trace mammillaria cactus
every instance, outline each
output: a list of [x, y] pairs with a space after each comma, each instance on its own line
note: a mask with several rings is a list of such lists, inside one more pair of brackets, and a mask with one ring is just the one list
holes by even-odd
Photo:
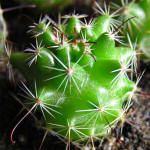
[[[150, 19], [149, 11], [150, 9], [150, 1], [148, 0], [143, 0], [135, 1], [133, 0], [130, 2], [123, 0], [121, 2], [116, 2], [115, 5], [115, 7], [120, 8], [121, 6], [121, 13], [119, 17], [117, 18], [120, 20], [125, 20], [132, 17], [134, 18], [132, 19], [125, 24], [124, 29], [124, 33], [125, 33], [129, 32], [131, 41], [133, 43], [135, 43], [138, 50], [140, 52], [144, 53], [144, 58], [148, 58], [149, 59], [150, 54], [149, 52], [150, 46], [148, 42], [150, 39], [150, 23], [149, 25]], [[118, 5], [116, 5], [116, 3], [118, 3]]]
[[7, 24], [4, 18], [3, 14], [8, 12], [11, 11], [19, 9], [28, 8], [33, 8], [36, 6], [34, 5], [25, 5], [19, 6], [3, 9], [1, 7], [1, 3], [0, 5], [0, 71], [3, 71], [1, 72], [8, 70], [5, 68], [9, 67], [9, 79], [13, 78], [12, 77], [12, 70], [10, 68], [12, 67], [10, 67], [11, 65], [9, 63], [9, 59], [11, 51], [10, 51], [8, 47], [9, 47], [7, 43], [8, 42], [7, 39], [8, 33]]
[[[42, 116], [40, 120], [47, 131], [55, 133], [58, 136], [68, 139], [68, 146], [70, 150], [70, 142], [76, 142], [85, 141], [89, 139], [101, 138], [109, 133], [114, 125], [119, 121], [123, 121], [127, 110], [131, 105], [131, 99], [137, 87], [138, 79], [136, 83], [132, 82], [134, 73], [137, 78], [136, 67], [136, 52], [134, 49], [127, 47], [115, 47], [115, 41], [119, 41], [118, 36], [115, 34], [119, 31], [114, 30], [114, 21], [113, 17], [115, 14], [104, 13], [99, 5], [96, 3], [102, 15], [90, 20], [88, 24], [85, 19], [85, 23], [81, 22], [81, 18], [85, 18], [87, 16], [85, 15], [72, 14], [63, 16], [62, 18], [67, 18], [68, 22], [64, 24], [60, 22], [57, 24], [47, 16], [46, 16], [37, 23], [30, 27], [32, 33], [36, 39], [36, 45], [31, 48], [26, 49], [24, 53], [11, 53], [9, 60], [11, 65], [19, 70], [27, 81], [27, 85], [22, 82], [21, 90], [25, 93], [20, 95], [25, 98], [25, 105], [29, 112], [19, 121], [12, 131], [11, 136], [11, 140], [14, 144], [13, 134], [18, 125], [34, 110], [41, 112]], [[125, 106], [123, 107], [124, 102]]]
[[6, 41], [7, 33], [7, 29], [6, 24], [3, 17], [3, 10], [1, 9], [1, 5], [0, 8], [0, 32], [1, 30], [0, 35], [0, 57], [3, 52], [4, 46], [5, 41], [4, 43], [5, 39]]
[[[138, 59], [137, 55], [145, 53], [142, 58], [149, 57], [149, 23], [150, 17], [149, 12], [150, 4], [149, 0], [127, 1], [124, 0], [118, 1], [113, 0], [111, 3], [104, 1], [99, 4], [95, 1], [96, 8], [93, 9], [97, 12], [90, 16], [83, 14], [76, 14], [75, 11], [69, 15], [59, 16], [58, 23], [54, 22], [47, 14], [45, 17], [40, 17], [39, 22], [31, 25], [28, 33], [35, 38], [35, 42], [29, 49], [24, 45], [20, 47], [26, 47], [23, 53], [18, 47], [19, 52], [13, 52], [9, 51], [8, 43], [5, 47], [5, 42], [7, 34], [6, 25], [1, 12], [0, 24], [3, 32], [1, 41], [2, 53], [0, 56], [0, 72], [4, 67], [4, 73], [6, 70], [6, 66], [9, 67], [9, 77], [12, 78], [13, 69], [14, 69], [16, 82], [21, 79], [20, 90], [15, 87], [16, 93], [10, 94], [10, 98], [16, 98], [24, 108], [27, 112], [18, 122], [11, 131], [11, 139], [12, 143], [19, 142], [20, 139], [14, 136], [16, 129], [24, 123], [23, 121], [31, 114], [35, 119], [37, 124], [46, 131], [39, 149], [40, 150], [43, 142], [48, 132], [56, 136], [67, 143], [67, 149], [71, 149], [70, 142], [85, 150], [82, 146], [88, 145], [88, 149], [94, 150], [96, 140], [96, 147], [99, 139], [105, 138], [104, 143], [101, 141], [104, 145], [108, 145], [105, 141], [111, 136], [110, 143], [110, 147], [124, 147], [125, 143], [132, 144], [131, 140], [127, 141], [124, 132], [126, 128], [123, 128], [125, 123], [132, 125], [138, 132], [137, 137], [141, 134], [145, 136], [141, 129], [145, 123], [134, 119], [134, 115], [139, 109], [135, 110], [135, 96], [140, 95], [150, 98], [146, 92], [142, 92], [137, 86], [143, 74], [139, 73]], [[33, 5], [22, 5], [17, 7], [0, 10], [2, 12], [27, 7], [36, 7]], [[26, 19], [32, 20], [32, 15]], [[15, 42], [19, 46], [23, 44]], [[5, 73], [4, 75], [2, 79], [7, 77]], [[113, 141], [113, 134], [115, 137], [115, 141]], [[124, 34], [124, 41], [121, 39]], [[142, 110], [143, 105], [139, 104]], [[7, 56], [4, 54], [6, 49]], [[6, 81], [3, 80], [4, 86]], [[128, 115], [132, 115], [131, 119]], [[10, 144], [15, 147], [16, 145]], [[100, 5], [104, 3], [104, 6]], [[148, 109], [147, 113], [149, 117]], [[22, 39], [25, 43], [27, 42]]]

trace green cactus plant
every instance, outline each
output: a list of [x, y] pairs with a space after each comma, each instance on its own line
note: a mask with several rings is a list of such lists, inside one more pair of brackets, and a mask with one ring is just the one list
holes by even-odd
[[11, 53], [11, 49], [9, 48], [9, 44], [7, 43], [7, 39], [8, 33], [7, 24], [4, 18], [3, 14], [7, 12], [19, 9], [28, 8], [33, 8], [36, 6], [34, 5], [25, 5], [19, 6], [3, 9], [1, 8], [1, 4], [0, 7], [0, 72], [8, 72], [10, 82], [12, 80], [14, 81], [12, 68], [11, 65], [9, 61]]
[[[34, 110], [40, 111], [43, 116], [40, 120], [47, 131], [52, 132], [59, 136], [63, 137], [68, 140], [68, 146], [70, 150], [70, 142], [77, 142], [95, 138], [100, 138], [108, 134], [116, 123], [123, 120], [125, 113], [131, 105], [131, 99], [137, 87], [137, 83], [132, 82], [133, 74], [136, 74], [136, 51], [131, 48], [122, 46], [117, 48], [114, 41], [119, 41], [116, 34], [118, 31], [114, 29], [114, 21], [113, 17], [115, 13], [110, 14], [107, 12], [102, 11], [101, 7], [96, 3], [102, 15], [95, 18], [88, 23], [85, 20], [85, 23], [81, 22], [80, 18], [86, 17], [86, 15], [78, 15], [74, 14], [62, 16], [69, 21], [65, 24], [57, 24], [47, 16], [40, 20], [39, 23], [32, 25], [30, 30], [36, 39], [36, 46], [32, 45], [32, 48], [26, 49], [24, 53], [11, 53], [9, 60], [11, 65], [19, 70], [27, 81], [27, 86], [22, 82], [21, 88], [25, 94], [21, 94], [25, 99], [25, 104], [29, 111], [17, 124], [12, 131], [11, 136], [11, 140], [14, 144], [13, 134], [18, 125]], [[127, 101], [125, 106], [123, 109], [123, 103]]]
[[130, 18], [134, 18], [127, 22], [127, 23], [124, 28], [124, 33], [130, 32], [129, 33], [131, 42], [136, 44], [136, 47], [139, 52], [143, 54], [141, 58], [148, 59], [149, 59], [150, 55], [149, 51], [150, 47], [150, 46], [148, 43], [148, 42], [150, 39], [150, 32], [149, 34], [150, 28], [150, 23], [149, 25], [150, 19], [149, 11], [150, 9], [150, 1], [148, 0], [144, 0], [134, 1], [134, 0], [130, 2], [123, 0], [121, 1], [122, 2], [117, 4], [119, 5], [114, 5], [118, 8], [122, 7], [121, 8], [121, 12], [120, 10], [121, 15], [119, 16], [122, 16], [118, 18], [119, 20], [121, 19], [122, 21]]
[[6, 39], [8, 33], [7, 32], [7, 28], [6, 23], [3, 17], [3, 11], [0, 5], [0, 32], [1, 30], [0, 35], [0, 57], [3, 53], [4, 49], [4, 43], [6, 42], [4, 42]]
[[33, 8], [36, 6], [34, 5], [25, 5], [13, 7], [4, 9], [1, 8], [1, 3], [0, 5], [0, 55], [1, 57], [3, 53], [4, 55], [4, 49], [7, 39], [8, 33], [7, 24], [4, 18], [3, 14], [7, 12], [19, 9], [28, 8]]

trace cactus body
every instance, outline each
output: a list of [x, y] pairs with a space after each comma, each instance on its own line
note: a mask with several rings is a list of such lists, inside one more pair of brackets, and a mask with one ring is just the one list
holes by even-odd
[[[53, 130], [56, 134], [72, 141], [76, 141], [85, 140], [91, 137], [101, 137], [110, 132], [110, 126], [115, 125], [118, 120], [120, 120], [123, 111], [122, 106], [125, 101], [129, 98], [135, 86], [135, 83], [129, 79], [127, 72], [133, 73], [131, 68], [135, 54], [134, 50], [127, 47], [116, 47], [114, 40], [109, 32], [109, 28], [111, 24], [111, 19], [107, 16], [102, 16], [94, 19], [90, 27], [90, 28], [80, 22], [80, 16], [74, 15], [70, 15], [68, 22], [61, 30], [57, 25], [57, 28], [45, 24], [45, 20], [41, 22], [31, 29], [37, 39], [37, 45], [32, 49], [26, 49], [24, 53], [12, 53], [10, 57], [10, 61], [13, 67], [18, 69], [21, 72], [28, 83], [28, 87], [23, 83], [24, 88], [23, 90], [26, 98], [30, 105], [26, 105], [33, 110], [33, 106], [38, 108], [38, 110], [44, 115], [42, 121], [45, 125], [45, 129], [49, 131]], [[39, 43], [43, 42], [39, 47]]]
[[1, 9], [1, 5], [0, 8], [0, 57], [1, 57], [3, 53], [4, 55], [4, 46], [7, 35], [7, 28], [6, 23], [3, 17], [3, 10]]
[[129, 32], [131, 43], [135, 43], [138, 50], [144, 52], [143, 57], [140, 58], [149, 58], [150, 56], [149, 48], [150, 49], [148, 42], [150, 38], [150, 32], [149, 34], [150, 26], [150, 16], [149, 12], [150, 8], [150, 1], [148, 0], [143, 0], [141, 1], [133, 1], [126, 3], [122, 1], [122, 7], [123, 7], [121, 11], [121, 15], [124, 21], [130, 18], [132, 19], [130, 20], [129, 20], [125, 26], [124, 31], [125, 33]]

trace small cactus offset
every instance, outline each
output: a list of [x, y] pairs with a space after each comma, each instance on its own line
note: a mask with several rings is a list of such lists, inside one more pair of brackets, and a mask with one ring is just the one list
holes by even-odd
[[28, 8], [33, 8], [36, 6], [34, 5], [27, 5], [12, 7], [4, 9], [1, 8], [1, 3], [0, 5], [0, 72], [8, 72], [9, 76], [9, 79], [12, 80], [13, 80], [13, 73], [10, 62], [9, 61], [11, 53], [11, 49], [9, 47], [9, 42], [7, 40], [8, 33], [7, 24], [4, 18], [3, 14], [7, 12], [19, 9]]
[[6, 23], [3, 17], [3, 11], [1, 7], [1, 4], [0, 7], [0, 58], [2, 56], [4, 52], [4, 48], [5, 42], [7, 35], [7, 28]]
[[115, 7], [120, 8], [120, 15], [118, 19], [124, 21], [128, 19], [131, 19], [125, 24], [124, 29], [124, 33], [126, 33], [128, 32], [130, 36], [131, 43], [135, 43], [135, 45], [139, 53], [144, 53], [144, 54], [142, 58], [146, 58], [149, 59], [150, 57], [150, 46], [148, 41], [150, 40], [150, 12], [149, 14], [150, 6], [150, 1], [148, 0], [142, 0], [134, 1], [134, 0], [129, 2], [125, 0], [120, 1], [122, 2], [115, 2], [118, 3]]
[[[41, 112], [42, 116], [40, 120], [47, 131], [55, 133], [58, 136], [63, 137], [68, 140], [68, 146], [70, 150], [70, 142], [75, 142], [86, 141], [90, 139], [100, 138], [108, 134], [114, 125], [119, 121], [124, 121], [126, 111], [132, 104], [131, 99], [133, 96], [140, 78], [137, 75], [136, 71], [137, 65], [136, 60], [136, 51], [131, 48], [122, 46], [116, 47], [116, 41], [121, 42], [117, 35], [119, 29], [115, 29], [116, 25], [113, 17], [116, 15], [117, 11], [111, 14], [102, 10], [100, 6], [96, 3], [98, 10], [102, 15], [90, 20], [87, 24], [86, 18], [83, 24], [82, 18], [88, 17], [85, 15], [79, 15], [74, 13], [70, 15], [66, 15], [60, 18], [68, 19], [68, 21], [64, 23], [56, 23], [47, 16], [46, 16], [37, 23], [30, 27], [30, 31], [36, 39], [35, 46], [33, 44], [31, 48], [25, 49], [24, 53], [12, 53], [9, 60], [12, 66], [20, 71], [28, 83], [26, 84], [22, 82], [21, 88], [24, 94], [20, 95], [25, 98], [25, 104], [29, 111], [19, 122], [14, 128], [11, 134], [11, 139], [14, 143], [13, 134], [18, 125], [34, 110]], [[133, 83], [133, 75], [137, 76], [137, 82]]]

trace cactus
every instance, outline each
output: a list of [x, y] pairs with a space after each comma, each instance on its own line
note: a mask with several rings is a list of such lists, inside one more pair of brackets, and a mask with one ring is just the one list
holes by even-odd
[[21, 88], [24, 93], [20, 95], [25, 98], [25, 104], [29, 111], [17, 124], [12, 131], [11, 136], [11, 140], [14, 144], [13, 134], [18, 125], [32, 112], [36, 110], [42, 114], [40, 120], [47, 131], [55, 133], [58, 136], [63, 137], [68, 140], [68, 146], [70, 150], [70, 142], [76, 142], [85, 141], [89, 139], [100, 138], [108, 134], [114, 125], [119, 121], [123, 121], [125, 113], [132, 104], [131, 99], [137, 87], [137, 83], [133, 83], [133, 76], [136, 72], [137, 65], [136, 62], [136, 51], [131, 48], [122, 46], [118, 47], [115, 46], [116, 41], [120, 41], [117, 35], [118, 29], [114, 29], [114, 19], [115, 13], [110, 14], [103, 11], [100, 6], [96, 3], [102, 15], [95, 18], [87, 23], [87, 20], [83, 23], [80, 18], [85, 18], [87, 15], [80, 15], [76, 14], [66, 15], [61, 18], [68, 18], [67, 24], [56, 23], [46, 16], [37, 23], [30, 27], [30, 31], [36, 39], [36, 44], [24, 51], [24, 53], [19, 52], [11, 54], [9, 60], [11, 65], [19, 70], [27, 81], [27, 85], [22, 82]]
[[[142, 75], [137, 72], [137, 56], [140, 50], [144, 51], [144, 57], [149, 57], [149, 45], [147, 41], [149, 41], [149, 23], [150, 17], [149, 12], [150, 4], [149, 0], [129, 1], [116, 1], [114, 6], [118, 9], [112, 12], [104, 1], [104, 11], [96, 1], [95, 4], [97, 6], [96, 11], [100, 15], [87, 21], [85, 14], [81, 15], [73, 13], [68, 15], [60, 16], [58, 23], [54, 22], [47, 14], [44, 18], [41, 17], [38, 23], [35, 23], [31, 26], [29, 31], [35, 39], [35, 44], [31, 44], [31, 47], [24, 50], [24, 52], [10, 52], [6, 45], [7, 59], [3, 57], [10, 69], [10, 78], [12, 78], [12, 67], [20, 72], [27, 82], [21, 81], [21, 87], [22, 92], [18, 93], [19, 97], [25, 99], [21, 102], [28, 111], [15, 126], [11, 133], [11, 142], [15, 143], [13, 136], [16, 129], [20, 124], [30, 113], [34, 112], [38, 119], [41, 125], [46, 131], [45, 137], [48, 131], [68, 141], [68, 149], [70, 150], [70, 142], [75, 143], [84, 143], [90, 141], [94, 150], [94, 139], [100, 139], [106, 136], [112, 131], [114, 126], [119, 122], [123, 124], [126, 120], [126, 113], [132, 105], [132, 99], [134, 99], [135, 93], [138, 89], [137, 87]], [[125, 42], [129, 41], [129, 46], [125, 45], [121, 39], [122, 32], [125, 36]], [[5, 23], [2, 16], [0, 17], [4, 33], [7, 33], [5, 29]], [[4, 51], [4, 43], [2, 39], [2, 46]], [[3, 34], [4, 40], [7, 34]]]
[[7, 32], [7, 28], [6, 23], [3, 17], [3, 10], [1, 9], [1, 5], [0, 8], [0, 32], [1, 30], [0, 35], [0, 58], [3, 53], [4, 47], [4, 43], [6, 42], [4, 42], [6, 39], [8, 33]]
[[7, 39], [8, 33], [7, 24], [3, 16], [4, 13], [15, 10], [19, 9], [28, 8], [33, 8], [36, 6], [34, 5], [25, 5], [19, 6], [3, 9], [1, 8], [1, 4], [0, 7], [0, 72], [8, 72], [10, 82], [12, 80], [14, 81], [13, 73], [11, 65], [9, 61], [11, 53], [11, 49], [9, 48], [9, 44], [7, 43]]
[[150, 7], [150, 2], [149, 0], [133, 1], [129, 2], [124, 0], [121, 0], [122, 3], [118, 3], [118, 5], [114, 5], [118, 8], [122, 7], [121, 8], [121, 17], [118, 18], [119, 19], [121, 18], [122, 21], [127, 20], [125, 19], [133, 18], [125, 24], [124, 29], [124, 33], [130, 32], [129, 33], [131, 42], [136, 44], [137, 49], [141, 54], [141, 52], [144, 53], [141, 58], [145, 58], [149, 59], [150, 57], [150, 53], [149, 51], [150, 47], [148, 43], [149, 39], [150, 41], [150, 36], [149, 32], [150, 28], [150, 17], [149, 13]]

